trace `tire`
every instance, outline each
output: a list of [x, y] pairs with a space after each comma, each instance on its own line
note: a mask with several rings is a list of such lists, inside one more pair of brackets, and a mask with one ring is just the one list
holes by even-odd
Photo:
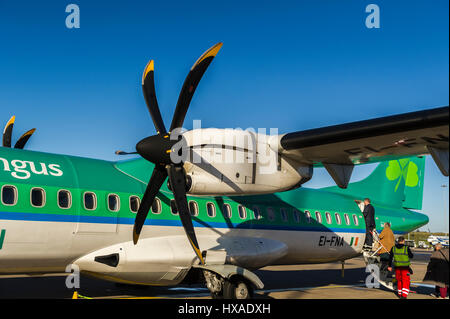
[[220, 293], [211, 293], [211, 298], [213, 299], [217, 299], [221, 300], [219, 299], [224, 299], [223, 295]]
[[247, 281], [242, 279], [243, 278], [236, 278], [236, 277], [229, 280], [225, 280], [223, 290], [223, 298], [226, 299], [251, 299], [253, 295], [253, 290], [251, 286]]

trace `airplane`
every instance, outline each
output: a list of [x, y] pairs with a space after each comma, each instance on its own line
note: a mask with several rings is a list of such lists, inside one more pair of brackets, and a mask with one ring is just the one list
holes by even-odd
[[450, 246], [449, 245], [449, 236], [441, 236], [431, 235], [427, 238], [427, 242], [428, 242], [433, 246], [434, 246], [439, 243], [443, 246], [446, 247]]
[[[428, 223], [427, 215], [414, 211], [422, 208], [425, 155], [430, 154], [443, 174], [448, 176], [448, 131], [449, 107], [443, 107], [285, 134], [271, 135], [249, 131], [207, 128], [188, 131], [181, 129], [191, 100], [200, 80], [223, 44], [218, 43], [204, 53], [192, 66], [183, 85], [169, 131], [162, 120], [154, 85], [154, 60], [150, 61], [145, 68], [142, 79], [143, 94], [157, 133], [138, 142], [135, 152], [116, 151], [117, 155], [140, 155], [127, 160], [108, 161], [12, 148], [10, 142], [0, 147], [0, 274], [44, 274], [65, 272], [68, 266], [76, 268], [84, 274], [115, 282], [131, 284], [172, 286], [187, 283], [204, 283], [214, 298], [249, 299], [255, 289], [262, 289], [265, 285], [253, 271], [269, 265], [323, 263], [346, 260], [361, 255], [366, 235], [366, 228], [361, 203], [362, 198], [370, 198], [376, 210], [376, 227], [378, 231], [388, 221], [396, 235], [408, 233]], [[316, 167], [324, 167], [337, 185], [320, 189], [310, 189], [302, 187], [312, 176]], [[354, 166], [380, 162], [371, 175], [361, 181], [349, 183]], [[11, 120], [5, 128], [3, 140], [11, 140]]]

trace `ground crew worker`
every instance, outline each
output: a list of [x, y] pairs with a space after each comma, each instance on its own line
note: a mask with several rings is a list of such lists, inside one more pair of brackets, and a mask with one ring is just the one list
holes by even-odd
[[375, 210], [373, 206], [372, 207], [371, 202], [369, 198], [365, 198], [364, 201], [364, 205], [363, 215], [365, 219], [366, 227], [366, 236], [364, 246], [366, 246], [366, 248], [372, 248], [373, 241], [373, 237], [372, 232], [375, 228]]
[[390, 265], [387, 270], [392, 271], [392, 264], [395, 268], [395, 275], [397, 282], [398, 297], [401, 299], [406, 299], [409, 293], [410, 283], [410, 259], [413, 258], [413, 254], [409, 248], [409, 247], [405, 245], [405, 239], [402, 235], [398, 239], [397, 244], [391, 249], [390, 254]]

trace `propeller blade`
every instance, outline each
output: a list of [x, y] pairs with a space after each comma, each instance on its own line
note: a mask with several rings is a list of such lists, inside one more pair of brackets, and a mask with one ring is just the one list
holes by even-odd
[[12, 132], [15, 120], [15, 116], [12, 116], [5, 126], [3, 133], [3, 138], [2, 145], [5, 147], [11, 147], [11, 140]]
[[167, 133], [164, 123], [162, 119], [159, 107], [157, 101], [155, 88], [154, 81], [154, 62], [152, 59], [147, 65], [144, 71], [142, 79], [142, 85], [144, 97], [155, 127], [158, 134], [163, 134], [163, 135]]
[[23, 149], [25, 145], [31, 136], [36, 130], [37, 129], [33, 128], [22, 135], [17, 141], [14, 146], [14, 148], [19, 149]]
[[188, 205], [186, 194], [186, 176], [182, 166], [176, 166], [172, 164], [167, 170], [169, 177], [171, 187], [174, 195], [175, 201], [182, 224], [186, 234], [193, 249], [195, 253], [200, 260], [202, 264], [205, 264], [199, 247], [194, 228], [192, 223], [191, 216]]
[[206, 70], [222, 46], [224, 44], [220, 42], [215, 45], [206, 51], [194, 64], [191, 69], [186, 78], [179, 96], [175, 111], [169, 131], [172, 132], [176, 128], [181, 128], [183, 124], [190, 102], [193, 96], [197, 86]]
[[167, 172], [163, 166], [157, 165], [154, 169], [151, 177], [141, 201], [135, 220], [133, 231], [133, 241], [135, 245], [137, 244], [140, 234], [146, 218], [155, 198], [155, 197], [163, 183], [167, 177]]
[[[142, 85], [144, 97], [149, 111], [158, 134], [143, 139], [136, 144], [136, 149], [137, 153], [147, 160], [155, 164], [155, 167], [142, 199], [141, 204], [137, 213], [133, 229], [133, 243], [137, 244], [142, 228], [155, 197], [163, 183], [168, 176], [181, 222], [192, 248], [202, 264], [205, 264], [197, 239], [189, 210], [186, 194], [186, 176], [182, 165], [173, 163], [171, 157], [173, 146], [178, 142], [170, 139], [170, 133], [173, 129], [182, 127], [190, 102], [201, 79], [206, 70], [222, 46], [222, 43], [218, 43], [205, 52], [193, 65], [185, 80], [179, 96], [171, 124], [169, 134], [167, 131], [161, 116], [160, 110], [157, 101], [154, 82], [154, 61], [152, 60], [147, 64], [142, 77]], [[126, 155], [131, 153], [121, 151], [117, 151], [116, 155]]]

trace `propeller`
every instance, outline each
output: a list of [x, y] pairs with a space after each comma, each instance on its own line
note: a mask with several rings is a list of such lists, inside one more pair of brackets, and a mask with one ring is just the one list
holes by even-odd
[[[15, 116], [12, 116], [8, 122], [7, 123], [4, 129], [3, 134], [2, 146], [5, 147], [11, 148], [11, 140], [13, 128], [15, 121]], [[23, 149], [25, 145], [31, 136], [35, 131], [36, 129], [34, 128], [24, 133], [16, 142], [14, 146], [14, 148], [19, 149]]]
[[[186, 196], [187, 178], [182, 162], [178, 163], [172, 162], [170, 154], [175, 150], [174, 145], [179, 142], [180, 138], [171, 138], [171, 132], [182, 127], [189, 105], [200, 80], [208, 67], [222, 46], [222, 43], [218, 43], [205, 52], [193, 65], [184, 82], [176, 106], [169, 131], [168, 133], [162, 119], [156, 96], [154, 81], [154, 60], [150, 61], [145, 68], [142, 79], [142, 87], [145, 100], [156, 130], [157, 134], [143, 139], [137, 143], [136, 148], [137, 153], [147, 160], [155, 164], [150, 180], [143, 195], [139, 209], [136, 216], [133, 231], [133, 241], [136, 245], [149, 210], [161, 186], [168, 176], [171, 189], [174, 195], [175, 202], [182, 225], [188, 238], [189, 242], [200, 261], [205, 264], [200, 250], [191, 218]], [[119, 151], [115, 154], [125, 155], [130, 153]]]

